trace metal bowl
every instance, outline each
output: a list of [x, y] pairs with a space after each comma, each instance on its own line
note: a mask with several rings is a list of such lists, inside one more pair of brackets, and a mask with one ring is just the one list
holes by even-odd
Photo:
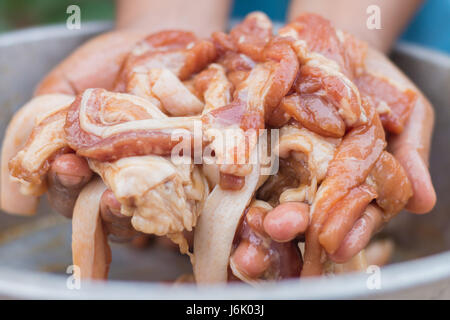
[[[371, 289], [370, 282], [374, 274], [368, 273], [350, 274], [328, 278], [293, 280], [267, 284], [260, 288], [254, 288], [241, 284], [197, 288], [192, 285], [170, 285], [160, 281], [172, 280], [182, 273], [191, 271], [187, 259], [169, 250], [162, 250], [154, 245], [144, 249], [132, 248], [126, 245], [113, 245], [113, 262], [111, 266], [110, 279], [107, 283], [83, 283], [80, 289], [70, 289], [70, 275], [65, 272], [71, 262], [70, 237], [70, 222], [51, 212], [44, 198], [40, 206], [39, 214], [31, 218], [0, 215], [0, 298], [67, 298], [134, 299], [299, 299], [346, 298], [450, 298], [450, 199], [447, 195], [450, 191], [449, 167], [450, 161], [449, 139], [450, 135], [450, 58], [442, 54], [409, 44], [400, 44], [394, 51], [392, 58], [415, 82], [431, 100], [436, 110], [436, 122], [431, 159], [431, 172], [437, 190], [438, 202], [432, 213], [423, 216], [401, 213], [384, 232], [395, 241], [397, 248], [392, 264], [382, 268], [379, 274], [381, 282], [379, 289]], [[68, 30], [63, 26], [42, 27], [7, 33], [0, 36], [0, 131], [2, 136], [13, 112], [29, 99], [38, 81], [56, 64], [87, 39], [112, 27], [110, 23], [84, 23], [81, 30]]]

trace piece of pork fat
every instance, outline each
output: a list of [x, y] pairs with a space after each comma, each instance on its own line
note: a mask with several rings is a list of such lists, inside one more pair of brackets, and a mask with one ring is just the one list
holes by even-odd
[[[197, 117], [168, 117], [149, 101], [133, 95], [109, 92], [103, 89], [88, 89], [77, 97], [68, 112], [65, 126], [66, 138], [70, 147], [76, 151], [78, 155], [102, 161], [113, 161], [125, 157], [153, 154], [160, 155], [170, 155], [173, 148], [181, 142], [186, 135], [191, 139]], [[178, 139], [172, 139], [174, 134], [180, 133]], [[201, 141], [201, 137], [196, 137]]]
[[138, 96], [145, 98], [154, 104], [166, 113], [172, 116], [185, 116], [198, 114], [202, 111], [204, 106], [202, 102], [192, 93], [188, 89], [178, 78], [175, 74], [168, 69], [164, 68], [153, 68], [144, 73], [135, 73], [128, 83], [126, 92]]
[[194, 235], [194, 253], [195, 257], [193, 266], [195, 278], [198, 284], [219, 283], [227, 283], [228, 275], [229, 258], [231, 253], [233, 241], [238, 225], [245, 210], [250, 203], [257, 188], [263, 183], [265, 176], [261, 176], [261, 167], [259, 161], [257, 161], [258, 153], [255, 149], [251, 156], [253, 165], [251, 173], [245, 177], [245, 183], [242, 189], [238, 191], [224, 190], [218, 185], [214, 188], [207, 198], [203, 209], [200, 215]]
[[103, 227], [100, 212], [100, 201], [102, 195], [107, 188], [100, 178], [94, 178], [89, 184], [85, 186], [79, 195], [75, 204], [72, 221], [72, 248], [73, 264], [78, 268], [74, 268], [75, 276], [82, 280], [105, 280], [107, 277], [111, 260], [111, 251], [107, 239], [107, 235]]
[[[214, 110], [230, 103], [233, 86], [226, 76], [226, 71], [223, 66], [214, 63], [209, 65], [208, 68], [198, 74], [194, 78], [194, 88], [199, 95], [203, 96], [205, 106], [202, 113], [205, 115]], [[207, 163], [207, 161], [203, 161], [202, 170], [212, 188], [220, 182], [220, 176], [219, 167], [217, 163], [213, 161], [212, 163]]]
[[220, 107], [230, 104], [233, 86], [227, 77], [225, 68], [218, 64], [214, 63], [209, 65], [206, 69], [198, 74], [194, 78], [194, 84], [195, 90], [204, 98], [205, 105], [202, 113], [205, 114]]
[[[1, 207], [4, 211], [14, 214], [31, 215], [35, 212], [38, 201], [37, 196], [24, 195], [21, 191], [23, 184], [27, 190], [28, 183], [23, 180], [19, 181], [11, 177], [9, 170], [9, 162], [25, 145], [36, 123], [55, 111], [68, 106], [73, 101], [73, 97], [69, 95], [57, 94], [41, 95], [34, 98], [21, 108], [14, 116], [10, 122], [6, 131], [2, 147], [1, 170]], [[25, 166], [36, 164], [43, 158], [38, 159], [35, 154], [28, 153], [26, 159], [22, 159], [28, 164]], [[27, 152], [23, 151], [21, 158], [25, 156]], [[39, 155], [44, 156], [44, 153], [38, 152]], [[41, 169], [38, 165], [37, 170]]]
[[148, 234], [154, 234], [160, 236], [166, 235], [179, 245], [182, 252], [187, 254], [188, 246], [182, 234], [184, 230], [191, 231], [196, 224], [198, 215], [199, 215], [209, 191], [206, 179], [198, 168], [193, 165], [175, 165], [168, 159], [158, 156], [144, 156], [123, 158], [114, 162], [101, 162], [94, 160], [89, 160], [89, 165], [92, 170], [101, 176], [106, 185], [110, 188], [121, 205], [121, 214], [132, 217], [131, 224], [138, 231]]

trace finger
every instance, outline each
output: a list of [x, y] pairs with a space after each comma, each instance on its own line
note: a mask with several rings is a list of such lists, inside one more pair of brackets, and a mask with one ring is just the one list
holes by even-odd
[[319, 235], [319, 241], [324, 249], [329, 253], [333, 253], [337, 250], [347, 234], [352, 228], [357, 220], [364, 212], [367, 206], [376, 196], [375, 192], [370, 187], [363, 185], [350, 191], [350, 193], [336, 205], [330, 213]]
[[384, 240], [379, 240], [372, 243], [365, 249], [366, 257], [368, 265], [376, 265], [381, 266], [386, 265], [389, 261], [391, 257], [394, 250], [394, 244], [392, 240], [386, 239], [382, 239]]
[[240, 272], [253, 279], [259, 278], [269, 266], [270, 264], [269, 256], [265, 249], [261, 247], [244, 240], [239, 245], [231, 257], [231, 259], [235, 266]]
[[338, 250], [334, 253], [329, 255], [330, 259], [337, 263], [343, 263], [348, 261], [366, 247], [372, 236], [381, 226], [383, 222], [381, 209], [373, 205], [369, 205], [360, 219], [358, 219], [349, 233], [347, 234]]
[[399, 135], [390, 137], [389, 147], [394, 155], [404, 168], [413, 186], [414, 195], [409, 201], [406, 207], [409, 211], [416, 213], [425, 213], [429, 211], [434, 207], [436, 200], [436, 195], [434, 190], [429, 172], [427, 167], [434, 121], [434, 112], [432, 106], [415, 85], [396, 67], [383, 55], [373, 50], [369, 50], [366, 60], [366, 67], [370, 70], [375, 70], [405, 87], [412, 88], [418, 92], [418, 98], [414, 106], [411, 114], [402, 133]]
[[114, 31], [97, 37], [89, 41], [76, 50], [67, 58], [50, 72], [41, 82], [35, 91], [35, 95], [39, 95], [47, 93], [61, 93], [76, 94], [81, 92], [88, 88], [93, 88], [98, 87], [107, 89], [111, 89], [123, 61], [132, 48], [137, 42], [145, 37], [144, 33], [136, 31]]
[[71, 153], [58, 156], [51, 165], [48, 176], [48, 198], [52, 208], [66, 217], [71, 218], [72, 216], [72, 211], [79, 193], [84, 186], [88, 183], [92, 176], [92, 171], [90, 170], [86, 160]]
[[294, 239], [298, 235], [306, 231], [309, 223], [309, 207], [307, 204], [300, 202], [287, 202], [282, 204], [281, 204], [269, 212], [264, 219], [264, 224], [263, 224], [265, 232], [274, 240], [278, 242], [286, 242]]
[[414, 213], [421, 214], [429, 212], [434, 206], [436, 202], [436, 195], [428, 169], [423, 159], [418, 152], [418, 151], [408, 146], [399, 149], [394, 152], [395, 157], [403, 166], [410, 181], [413, 189], [413, 197], [408, 202], [406, 206], [407, 210]]
[[117, 242], [123, 242], [132, 240], [138, 233], [132, 226], [131, 221], [131, 217], [121, 214], [121, 205], [111, 190], [107, 189], [103, 194], [101, 198], [100, 207], [100, 211], [102, 219], [110, 240]]

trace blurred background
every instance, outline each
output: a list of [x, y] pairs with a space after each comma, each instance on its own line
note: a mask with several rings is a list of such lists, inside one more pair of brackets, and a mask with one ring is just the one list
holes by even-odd
[[[0, 0], [0, 33], [10, 30], [38, 25], [64, 22], [67, 17], [66, 8], [72, 4], [80, 5], [82, 21], [103, 20], [114, 20], [114, 0], [108, 0]], [[446, 52], [450, 54], [450, 0], [427, 0], [401, 38], [408, 41]], [[284, 21], [289, 0], [241, 0], [233, 2], [232, 18], [239, 18], [254, 10], [260, 10], [266, 12], [273, 20]]]

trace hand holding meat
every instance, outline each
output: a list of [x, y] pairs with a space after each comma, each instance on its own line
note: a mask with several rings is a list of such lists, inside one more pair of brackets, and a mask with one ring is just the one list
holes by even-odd
[[[82, 266], [82, 278], [106, 278], [110, 257], [107, 235], [111, 234], [121, 239], [130, 239], [139, 233], [167, 236], [191, 257], [197, 283], [225, 282], [238, 279], [255, 285], [263, 281], [363, 269], [365, 264], [364, 250], [373, 234], [405, 207], [414, 212], [427, 212], [434, 206], [435, 197], [425, 164], [428, 147], [418, 150], [413, 138], [418, 134], [424, 146], [428, 146], [432, 122], [432, 109], [419, 91], [383, 56], [373, 52], [367, 45], [341, 30], [334, 29], [328, 21], [314, 14], [303, 14], [274, 34], [270, 20], [263, 13], [252, 13], [229, 33], [215, 32], [206, 40], [184, 31], [162, 31], [148, 36], [122, 39], [125, 45], [117, 49], [117, 37], [95, 40], [74, 54], [72, 61], [83, 52], [90, 60], [103, 45], [120, 51], [121, 65], [108, 61], [114, 81], [61, 83], [53, 80], [58, 75], [58, 69], [45, 79], [37, 93], [68, 91], [71, 95], [39, 95], [16, 114], [6, 135], [2, 157], [2, 198], [27, 196], [28, 206], [19, 208], [18, 213], [32, 212], [37, 198], [47, 191], [53, 206], [66, 216], [73, 216], [73, 254], [75, 263]], [[182, 143], [189, 149], [211, 150], [215, 164], [198, 163], [180, 164], [173, 159], [173, 152]], [[270, 154], [280, 159], [279, 171], [270, 176], [265, 175], [259, 154], [270, 144]], [[20, 123], [33, 123], [34, 127], [19, 143], [12, 143]], [[233, 132], [235, 139], [223, 146], [213, 132]], [[261, 135], [262, 129], [279, 130], [279, 141], [269, 141]], [[223, 162], [243, 147], [244, 162]], [[195, 233], [193, 246], [185, 237], [185, 231]], [[15, 209], [2, 200], [2, 207], [9, 212]], [[175, 132], [185, 133], [174, 140]], [[426, 122], [418, 118], [426, 112]], [[259, 132], [253, 140], [249, 132]], [[10, 174], [16, 181], [6, 179]]]

